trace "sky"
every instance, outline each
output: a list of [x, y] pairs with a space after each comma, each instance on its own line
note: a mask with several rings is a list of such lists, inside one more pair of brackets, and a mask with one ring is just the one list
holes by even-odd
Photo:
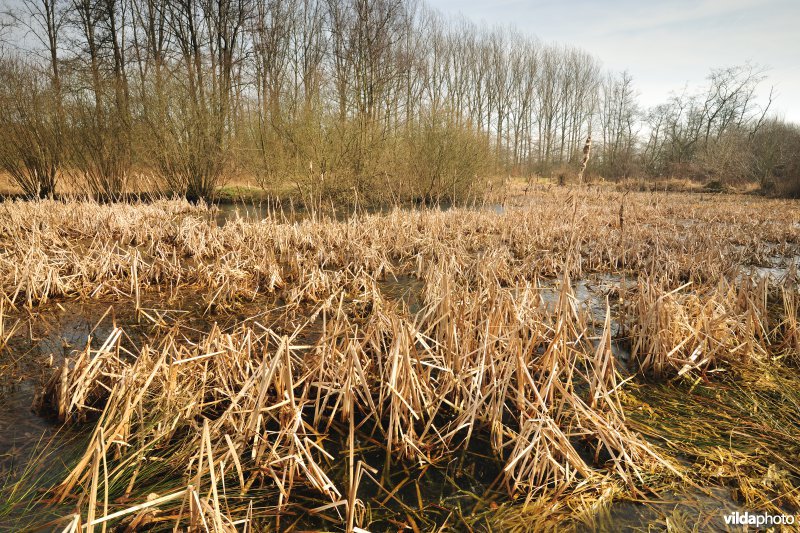
[[664, 1], [620, 0], [607, 1], [573, 0], [427, 0], [427, 4], [445, 14], [462, 15], [477, 23], [506, 26], [510, 25], [547, 43], [555, 42], [577, 46], [595, 55], [608, 70], [619, 71], [627, 70], [632, 76], [642, 105], [649, 107], [666, 101], [670, 94], [694, 89], [702, 85], [711, 69], [740, 65], [748, 61], [764, 68], [768, 77], [758, 91], [765, 103], [770, 90], [774, 86], [773, 114], [800, 124], [800, 0], [668, 0]]

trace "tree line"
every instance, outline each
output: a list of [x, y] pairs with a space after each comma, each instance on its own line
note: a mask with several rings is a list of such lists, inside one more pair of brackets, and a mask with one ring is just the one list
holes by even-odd
[[649, 111], [639, 107], [632, 77], [626, 73], [607, 73], [594, 55], [575, 47], [543, 43], [512, 28], [485, 28], [462, 18], [446, 17], [414, 0], [18, 0], [4, 10], [0, 59], [0, 165], [28, 196], [50, 196], [61, 183], [106, 199], [132, 191], [174, 192], [193, 198], [209, 197], [225, 179], [238, 175], [277, 190], [295, 191], [305, 199], [335, 196], [375, 199], [457, 199], [480, 193], [491, 176], [568, 174], [580, 163], [585, 139], [592, 134], [595, 146], [587, 174], [610, 179], [676, 175], [732, 181], [757, 180], [766, 188], [797, 182], [798, 127], [773, 119], [755, 96], [764, 74], [750, 65], [712, 71], [704, 92], [678, 95]]

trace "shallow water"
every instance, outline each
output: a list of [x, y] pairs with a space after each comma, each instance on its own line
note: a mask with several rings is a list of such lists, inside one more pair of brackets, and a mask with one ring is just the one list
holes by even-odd
[[26, 458], [32, 452], [39, 442], [47, 439], [57, 430], [60, 425], [58, 421], [35, 415], [30, 409], [34, 394], [34, 385], [28, 381], [12, 387], [3, 387], [1, 393], [3, 398], [0, 402], [0, 472], [10, 470]]
[[423, 291], [424, 287], [424, 282], [413, 276], [407, 275], [401, 275], [397, 276], [389, 276], [378, 284], [383, 296], [391, 300], [396, 301], [407, 307], [408, 311], [413, 315], [420, 311], [424, 303]]
[[[577, 310], [588, 314], [589, 318], [596, 324], [602, 324], [605, 320], [608, 307], [612, 308], [612, 326], [614, 326], [613, 316], [618, 292], [623, 289], [627, 289], [636, 285], [635, 277], [627, 277], [617, 274], [594, 273], [588, 275], [582, 279], [571, 282]], [[546, 279], [540, 282], [539, 293], [548, 311], [552, 313], [556, 311], [558, 305], [561, 286], [561, 280]]]
[[789, 258], [779, 257], [770, 257], [767, 266], [749, 266], [742, 269], [744, 275], [753, 277], [757, 279], [768, 278], [774, 282], [779, 282], [785, 279], [793, 269], [796, 271], [800, 265], [800, 257]]

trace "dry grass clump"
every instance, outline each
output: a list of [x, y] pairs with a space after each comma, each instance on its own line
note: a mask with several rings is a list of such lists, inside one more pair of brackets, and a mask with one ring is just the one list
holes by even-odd
[[8, 326], [6, 321], [5, 306], [5, 302], [0, 302], [0, 354], [5, 349], [10, 339], [13, 337], [20, 325], [20, 321], [18, 320], [14, 322], [11, 326]]
[[783, 285], [780, 290], [780, 298], [783, 310], [781, 323], [776, 326], [776, 335], [779, 340], [776, 352], [785, 354], [788, 359], [796, 364], [800, 362], [800, 291], [793, 275], [786, 280], [790, 282]]
[[754, 284], [748, 283], [740, 287], [724, 282], [698, 293], [690, 291], [691, 283], [668, 291], [654, 284], [640, 280], [637, 293], [632, 302], [631, 316], [635, 317], [630, 333], [631, 355], [642, 371], [660, 377], [675, 372], [679, 376], [696, 371], [704, 372], [724, 365], [733, 366], [747, 365], [765, 359], [769, 352], [770, 339], [767, 333], [769, 318], [766, 306], [766, 283]]

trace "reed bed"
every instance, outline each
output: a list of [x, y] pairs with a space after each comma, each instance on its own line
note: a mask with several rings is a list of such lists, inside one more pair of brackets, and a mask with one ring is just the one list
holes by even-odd
[[[795, 388], [800, 338], [796, 265], [800, 249], [800, 207], [796, 203], [736, 197], [642, 194], [598, 198], [590, 190], [551, 189], [496, 210], [407, 211], [357, 215], [342, 221], [316, 216], [290, 223], [279, 211], [258, 222], [237, 218], [218, 225], [212, 208], [177, 201], [104, 205], [80, 202], [5, 202], [0, 215], [0, 293], [6, 315], [17, 316], [71, 299], [112, 299], [132, 306], [140, 335], [127, 334], [134, 325], [120, 323], [54, 361], [36, 399], [36, 409], [91, 433], [84, 453], [47, 497], [78, 509], [56, 524], [66, 531], [181, 527], [212, 531], [295, 528], [310, 524], [353, 531], [402, 527], [423, 531], [443, 526], [512, 529], [523, 523], [552, 528], [558, 519], [590, 523], [599, 510], [623, 498], [647, 499], [667, 487], [736, 482], [748, 504], [762, 503], [751, 481], [766, 474], [761, 461], [782, 459], [768, 494], [798, 490], [798, 472], [786, 466], [790, 445], [775, 425], [762, 429], [770, 451], [740, 475], [715, 476], [710, 465], [734, 462], [718, 444], [706, 447], [687, 436], [676, 445], [671, 424], [645, 421], [645, 391], [671, 389], [658, 408], [677, 411], [682, 397], [691, 403], [699, 391], [723, 391], [719, 409], [731, 420], [748, 398], [771, 398], [770, 385], [753, 377], [770, 375]], [[452, 467], [455, 472], [484, 471], [483, 494], [473, 495], [470, 509], [425, 500], [419, 480]], [[168, 306], [196, 294], [206, 326], [197, 328], [142, 304], [155, 294]], [[413, 280], [415, 305], [393, 296], [386, 286], [401, 279]], [[593, 275], [605, 280], [589, 302], [575, 286]], [[772, 399], [765, 410], [797, 430], [797, 421], [781, 414], [786, 404]], [[217, 320], [256, 307], [258, 312], [222, 328]], [[15, 333], [0, 316], [0, 343]], [[466, 490], [448, 474], [444, 484], [457, 492]], [[417, 505], [411, 506], [405, 489], [414, 486]], [[717, 416], [697, 403], [696, 416]]]

